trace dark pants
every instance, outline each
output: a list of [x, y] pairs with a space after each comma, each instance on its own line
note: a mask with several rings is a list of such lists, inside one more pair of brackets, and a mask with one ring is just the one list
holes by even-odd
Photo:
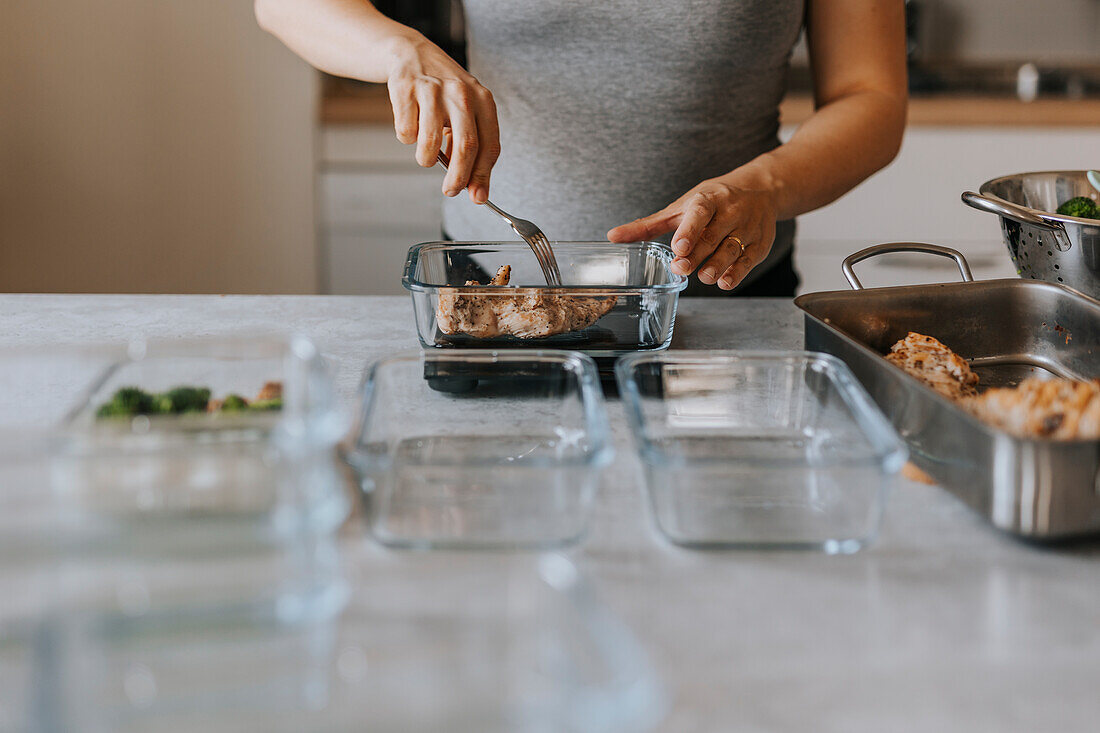
[[[686, 289], [681, 295], [688, 296], [717, 297], [794, 297], [800, 280], [793, 264], [793, 249], [767, 271], [745, 286], [731, 291], [722, 290], [715, 285], [704, 285], [692, 274]], [[462, 271], [461, 279], [487, 283], [492, 276], [461, 252], [451, 252], [451, 265], [448, 269], [452, 272]], [[454, 241], [446, 232], [442, 232], [442, 241]]]

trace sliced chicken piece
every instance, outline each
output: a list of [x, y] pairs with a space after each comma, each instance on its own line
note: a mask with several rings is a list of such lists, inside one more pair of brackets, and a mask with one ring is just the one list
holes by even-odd
[[988, 424], [1020, 437], [1047, 438], [1058, 440], [1087, 439], [1100, 440], [1100, 380], [1085, 382], [1075, 380], [1030, 378], [1014, 387], [989, 389], [977, 394], [978, 377], [970, 368], [968, 362], [933, 337], [911, 332], [906, 338], [896, 343], [886, 358]]
[[[521, 338], [541, 338], [557, 334], [581, 330], [593, 324], [612, 309], [617, 301], [617, 296], [588, 296], [547, 293], [539, 289], [523, 288], [512, 292], [496, 294], [463, 293], [454, 288], [442, 288], [440, 292], [437, 313], [437, 325], [444, 334], [464, 334], [479, 338], [490, 338], [509, 335]], [[507, 286], [510, 276], [510, 266], [504, 264], [487, 285]], [[467, 281], [466, 286], [478, 286], [476, 281]]]
[[968, 362], [936, 339], [926, 335], [910, 332], [906, 338], [896, 342], [885, 358], [911, 375], [921, 380], [940, 394], [952, 400], [957, 400], [976, 394], [978, 376], [971, 370]]
[[1085, 382], [1063, 379], [1029, 378], [1015, 387], [990, 389], [979, 395], [965, 398], [961, 404], [979, 419], [1019, 437], [1046, 438], [1058, 440], [1087, 439], [1100, 439], [1100, 380]]

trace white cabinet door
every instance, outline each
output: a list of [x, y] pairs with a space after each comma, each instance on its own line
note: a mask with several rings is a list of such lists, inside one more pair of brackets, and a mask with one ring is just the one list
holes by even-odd
[[[803, 278], [802, 293], [848, 287], [839, 269], [843, 257], [866, 245], [893, 241], [926, 241], [956, 248], [969, 258], [976, 278], [1007, 277], [1016, 275], [1002, 244], [997, 217], [968, 208], [959, 198], [964, 190], [976, 190], [984, 181], [1001, 175], [1036, 170], [1079, 169], [1100, 158], [1100, 128], [983, 128], [917, 127], [908, 130], [901, 152], [891, 165], [833, 204], [799, 218], [796, 264]], [[927, 282], [958, 278], [951, 261], [917, 255], [893, 255], [870, 261], [857, 268], [868, 286]], [[782, 137], [786, 140], [793, 131], [785, 127]]]
[[419, 242], [438, 240], [441, 235], [442, 168], [424, 169], [415, 164], [412, 147], [400, 145], [389, 126], [329, 127], [322, 132], [321, 145], [322, 168], [318, 180], [318, 189], [325, 292], [336, 294], [371, 295], [395, 295], [404, 293], [400, 278], [409, 247]]

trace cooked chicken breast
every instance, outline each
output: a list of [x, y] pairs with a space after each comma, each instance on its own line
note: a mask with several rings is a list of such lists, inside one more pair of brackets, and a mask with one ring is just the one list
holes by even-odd
[[1100, 380], [1084, 382], [1074, 380], [1030, 378], [1015, 387], [987, 389], [982, 394], [977, 393], [978, 377], [970, 368], [969, 363], [933, 337], [911, 332], [906, 338], [896, 343], [886, 358], [988, 424], [1020, 437], [1047, 438], [1058, 440], [1085, 439], [1100, 440]]
[[979, 395], [964, 399], [961, 404], [978, 418], [1007, 432], [1022, 437], [1039, 437], [1060, 440], [1083, 439], [1100, 439], [1100, 380], [1085, 382], [1063, 379], [1029, 378], [1014, 388], [996, 388], [987, 390]]
[[956, 400], [975, 394], [978, 381], [978, 376], [972, 372], [968, 362], [935, 338], [910, 331], [905, 339], [898, 341], [892, 348], [886, 359], [927, 384], [933, 389], [949, 399]]
[[[539, 289], [525, 288], [501, 294], [464, 293], [452, 288], [440, 289], [437, 317], [437, 326], [444, 334], [464, 334], [479, 338], [490, 338], [509, 335], [521, 338], [540, 338], [584, 329], [593, 324], [612, 309], [618, 298], [614, 296], [587, 296], [546, 293]], [[507, 286], [510, 276], [510, 266], [503, 265], [488, 285]], [[467, 281], [466, 286], [478, 286], [476, 281]]]

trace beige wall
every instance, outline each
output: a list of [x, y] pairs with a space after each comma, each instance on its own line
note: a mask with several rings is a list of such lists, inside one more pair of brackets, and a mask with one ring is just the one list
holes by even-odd
[[317, 81], [314, 72], [256, 26], [249, 0], [21, 0], [0, 5], [0, 291], [148, 292], [314, 292], [318, 282], [313, 211], [314, 134]]

